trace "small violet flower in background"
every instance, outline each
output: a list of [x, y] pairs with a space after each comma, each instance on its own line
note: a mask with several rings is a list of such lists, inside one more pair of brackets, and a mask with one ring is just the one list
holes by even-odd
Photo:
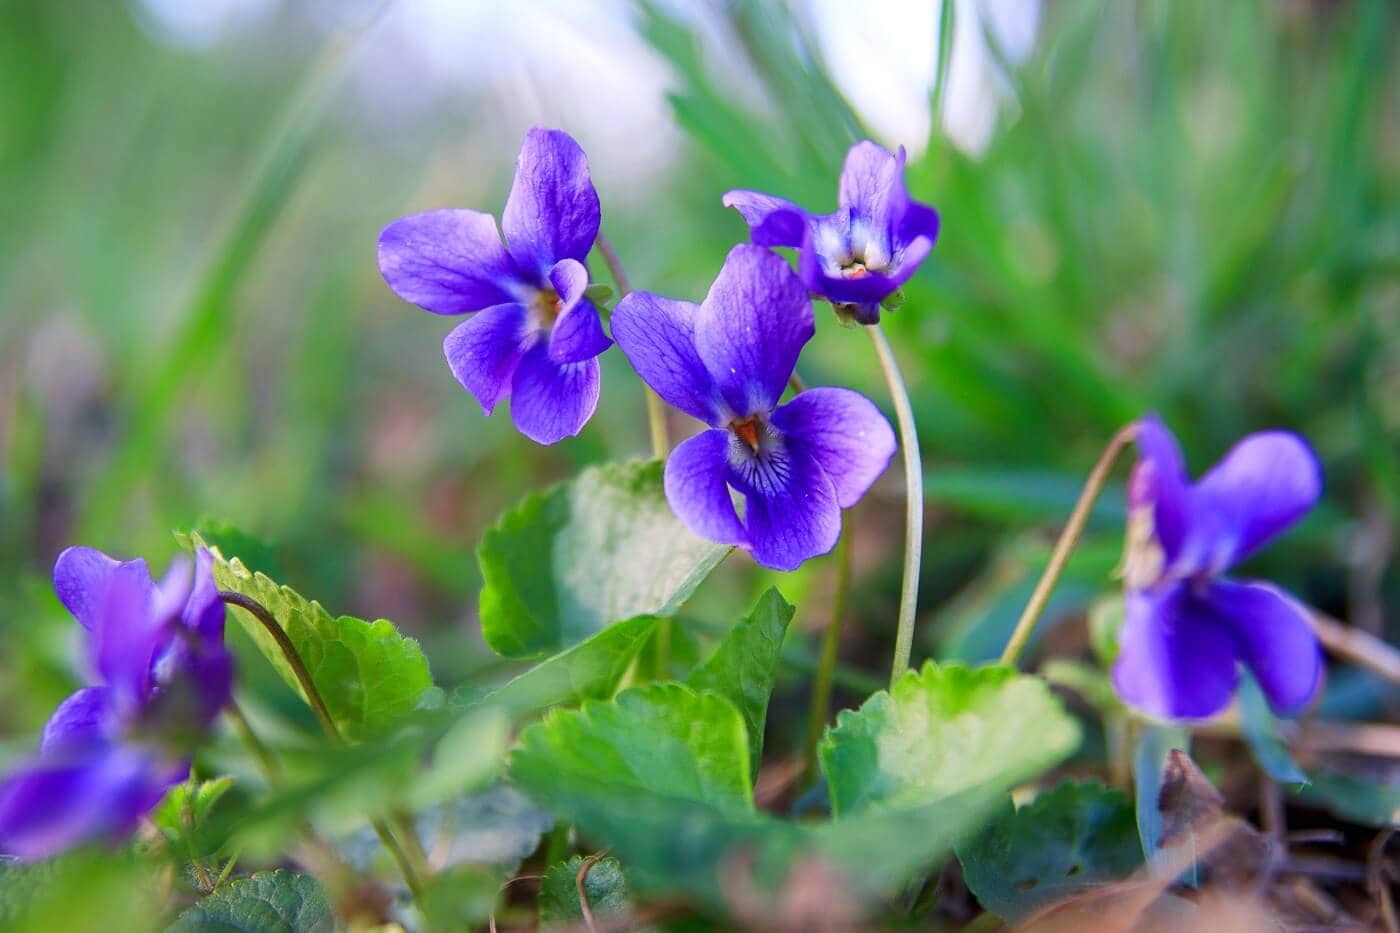
[[[780, 256], [754, 245], [734, 246], [701, 306], [636, 291], [622, 300], [612, 314], [612, 334], [640, 377], [665, 401], [711, 427], [679, 444], [667, 459], [663, 486], [672, 509], [693, 532], [712, 541], [748, 548], [758, 564], [787, 571], [833, 548], [841, 530], [841, 510], [854, 504], [885, 469], [896, 448], [893, 431], [875, 406], [860, 394], [844, 388], [811, 388], [778, 406], [802, 348], [814, 333], [812, 306], [805, 288]], [[742, 519], [736, 509], [730, 490], [741, 494], [746, 505]]]
[[737, 208], [750, 228], [753, 243], [765, 246], [795, 247], [799, 253], [799, 273], [810, 292], [831, 302], [838, 312], [863, 324], [878, 323], [881, 302], [898, 290], [914, 273], [932, 249], [939, 230], [939, 216], [934, 208], [909, 199], [902, 176], [907, 154], [902, 146], [895, 155], [870, 140], [856, 143], [848, 152], [840, 180], [837, 211], [824, 215], [811, 215], [790, 201], [746, 189], [730, 191], [723, 197], [724, 206]]
[[584, 262], [600, 228], [600, 207], [582, 148], [563, 131], [534, 128], [528, 132], [518, 158], [514, 180], [501, 220], [504, 245], [492, 215], [471, 210], [443, 209], [409, 215], [386, 226], [379, 239], [378, 260], [383, 278], [398, 296], [437, 314], [471, 316], [448, 335], [443, 346], [452, 373], [489, 414], [498, 402], [509, 395], [513, 421], [522, 434], [543, 445], [577, 434], [595, 411], [599, 394], [599, 367], [596, 357], [610, 346], [595, 307], [585, 294], [590, 278]]
[[60, 599], [85, 630], [87, 662], [95, 682], [73, 694], [58, 707], [44, 729], [39, 752], [0, 781], [0, 853], [25, 859], [45, 858], [91, 840], [118, 841], [134, 832], [143, 816], [159, 802], [169, 787], [188, 777], [190, 752], [204, 739], [232, 693], [233, 664], [223, 642], [224, 607], [212, 578], [210, 553], [201, 549], [192, 568], [188, 559], [177, 560], [159, 583], [153, 581], [144, 560], [119, 562], [94, 549], [74, 547], [60, 555], [54, 569], [54, 587]]
[[1125, 564], [1126, 610], [1112, 682], [1127, 703], [1166, 720], [1210, 717], [1227, 707], [1239, 681], [1239, 663], [1251, 672], [1275, 711], [1286, 714], [1300, 710], [1314, 695], [1323, 672], [1320, 649], [1306, 609], [1281, 590], [1267, 583], [1235, 581], [1222, 575], [1304, 516], [1318, 500], [1323, 483], [1319, 463], [1307, 443], [1292, 433], [1273, 431], [1248, 435], [1196, 483], [1190, 482], [1176, 439], [1156, 416], [1141, 420], [1137, 442], [1140, 457], [1130, 481], [1128, 550]]

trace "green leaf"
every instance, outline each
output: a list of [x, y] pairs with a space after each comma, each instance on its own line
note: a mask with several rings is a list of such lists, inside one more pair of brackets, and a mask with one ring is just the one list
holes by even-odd
[[274, 930], [283, 933], [330, 933], [335, 926], [327, 898], [319, 882], [313, 877], [277, 870], [235, 880], [182, 913], [168, 929], [172, 933], [267, 933]]
[[608, 785], [618, 790], [647, 791], [704, 803], [726, 814], [747, 814], [753, 811], [747, 736], [742, 716], [726, 698], [674, 683], [658, 683], [626, 690], [610, 703], [586, 702], [580, 710], [555, 710], [520, 734], [520, 746], [511, 758], [511, 774], [533, 795], [546, 804], [565, 799], [573, 782]]
[[1170, 726], [1148, 725], [1142, 728], [1135, 744], [1133, 760], [1136, 816], [1142, 852], [1149, 860], [1160, 847], [1164, 832], [1164, 822], [1158, 804], [1168, 754], [1174, 749], [1190, 751], [1190, 733], [1186, 729]]
[[515, 716], [559, 705], [574, 704], [585, 699], [605, 699], [612, 694], [629, 666], [655, 630], [658, 619], [653, 616], [641, 616], [611, 625], [574, 646], [554, 655], [476, 700], [472, 704], [501, 706]]
[[1103, 715], [1123, 715], [1124, 708], [1115, 691], [1109, 674], [1099, 667], [1077, 659], [1056, 657], [1047, 659], [1041, 666], [1040, 673], [1050, 684], [1072, 690]]
[[1243, 673], [1238, 693], [1241, 725], [1248, 746], [1256, 762], [1268, 775], [1281, 784], [1304, 785], [1308, 783], [1308, 776], [1293, 758], [1287, 746], [1278, 737], [1275, 719], [1257, 682], [1249, 673]]
[[170, 839], [177, 840], [188, 837], [199, 827], [204, 825], [207, 817], [213, 807], [233, 785], [233, 778], [226, 776], [202, 782], [191, 779], [171, 787], [151, 815], [154, 822]]
[[487, 920], [501, 895], [501, 886], [504, 879], [499, 871], [481, 865], [459, 864], [450, 866], [435, 873], [424, 887], [421, 906], [427, 920], [426, 930], [470, 930], [478, 928]]
[[750, 765], [755, 774], [761, 758], [767, 709], [775, 681], [783, 638], [796, 610], [775, 588], [770, 588], [761, 595], [748, 616], [738, 622], [707, 661], [688, 676], [686, 683], [698, 690], [710, 690], [727, 698], [742, 713], [748, 733]]
[[818, 754], [828, 780], [834, 814], [845, 816], [873, 807], [916, 806], [979, 786], [1012, 784], [1030, 779], [1067, 757], [1079, 746], [1080, 729], [1042, 679], [997, 666], [971, 668], [958, 664], [941, 666], [929, 661], [921, 671], [909, 671], [891, 690], [875, 694], [857, 711], [843, 711], [822, 741]]
[[1316, 770], [1309, 774], [1311, 782], [1299, 792], [1304, 800], [1322, 805], [1340, 818], [1363, 825], [1378, 827], [1400, 827], [1400, 783], [1360, 777], [1338, 771]]
[[613, 289], [604, 283], [594, 283], [585, 288], [585, 297], [594, 304], [600, 307], [604, 307], [608, 301], [613, 297]]
[[479, 603], [484, 639], [500, 655], [519, 658], [541, 657], [568, 648], [619, 620], [645, 615], [671, 615], [731, 549], [702, 540], [687, 530], [671, 512], [662, 489], [662, 463], [640, 461], [589, 468], [573, 479], [527, 498], [485, 533], [478, 553], [484, 581]]
[[[401, 635], [391, 622], [382, 619], [371, 623], [351, 616], [334, 617], [317, 602], [307, 600], [288, 586], [280, 586], [262, 573], [253, 573], [236, 557], [226, 558], [212, 546], [214, 578], [219, 586], [256, 600], [270, 612], [291, 640], [338, 727], [347, 738], [355, 739], [379, 730], [416, 708], [425, 692], [433, 686], [428, 664], [417, 641]], [[290, 665], [264, 626], [247, 611], [235, 607], [231, 612], [291, 688], [306, 699]], [[197, 546], [206, 544], [197, 533], [190, 537]]]
[[[578, 891], [577, 878], [585, 863], [585, 856], [575, 855], [566, 861], [551, 866], [541, 880], [539, 898], [540, 920], [542, 924], [566, 924], [584, 921]], [[627, 883], [621, 864], [616, 858], [608, 857], [593, 861], [584, 880], [584, 889], [592, 914], [596, 916], [627, 911], [631, 905]]]
[[1126, 796], [1099, 783], [1066, 781], [1021, 808], [1005, 807], [992, 824], [957, 849], [967, 885], [984, 907], [1007, 919], [1017, 920], [1038, 908], [1073, 895], [1092, 885], [1124, 878], [1143, 864], [1133, 808]]
[[479, 788], [496, 775], [510, 739], [510, 721], [504, 710], [488, 708], [471, 712], [457, 720], [436, 743], [430, 762], [420, 767], [407, 796], [407, 804], [411, 810], [418, 811]]
[[1121, 592], [1100, 597], [1090, 606], [1087, 619], [1091, 645], [1095, 655], [1104, 667], [1110, 667], [1117, 658], [1119, 633], [1123, 623], [1125, 611], [1125, 603]]
[[160, 861], [138, 855], [129, 847], [115, 850], [104, 847], [86, 847], [43, 862], [27, 863], [0, 858], [0, 928], [9, 933], [47, 933], [72, 930], [101, 930], [105, 933], [144, 933], [151, 929], [150, 893], [159, 886]]
[[835, 868], [857, 895], [895, 890], [917, 870], [949, 851], [956, 835], [973, 829], [1006, 788], [978, 789], [925, 806], [868, 813], [822, 825], [787, 823], [752, 808], [747, 759], [747, 740], [739, 713], [724, 698], [677, 684], [657, 684], [626, 691], [611, 703], [586, 703], [581, 711], [556, 711], [521, 734], [521, 747], [512, 755], [511, 774], [536, 800], [573, 824], [593, 843], [607, 846], [629, 864], [628, 880], [641, 889], [663, 893], [685, 892], [720, 910], [727, 904], [720, 876], [740, 864], [759, 890], [776, 894], [787, 882], [798, 883], [800, 866], [817, 860]]
[[[991, 521], [1023, 522], [1029, 520], [1064, 521], [1072, 511], [1085, 482], [1082, 476], [1039, 470], [971, 468], [961, 469], [943, 467], [926, 473], [924, 482], [925, 498]], [[1125, 496], [1121, 485], [1111, 484], [1098, 498], [1090, 513], [1089, 527], [1119, 527], [1126, 518]]]

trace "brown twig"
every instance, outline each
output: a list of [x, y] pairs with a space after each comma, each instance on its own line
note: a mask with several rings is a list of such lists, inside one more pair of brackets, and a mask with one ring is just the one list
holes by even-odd
[[[1320, 720], [1315, 720], [1300, 724], [1283, 721], [1277, 723], [1278, 736], [1302, 755], [1313, 755], [1323, 753], [1344, 753], [1400, 760], [1400, 726], [1381, 723], [1354, 723]], [[1243, 733], [1238, 714], [1228, 712], [1210, 721], [1193, 724], [1190, 729], [1196, 735], [1209, 738], [1242, 739]]]
[[604, 852], [596, 853], [585, 858], [576, 876], [575, 883], [583, 919], [590, 933], [597, 933], [596, 925], [586, 892], [585, 884], [587, 876], [594, 865], [606, 855], [606, 849]]
[[1139, 423], [1133, 422], [1122, 428], [1110, 439], [1093, 468], [1062, 532], [1054, 547], [1052, 554], [1000, 658], [1001, 665], [1013, 666], [1029, 639], [1035, 623], [1048, 604], [1055, 585], [1062, 573], [1086, 524], [1094, 502], [1103, 488], [1120, 452], [1137, 438]]
[[1356, 627], [1347, 625], [1328, 615], [1314, 610], [1310, 614], [1311, 622], [1320, 642], [1332, 654], [1350, 661], [1393, 683], [1400, 684], [1400, 652], [1386, 642]]
[[1387, 846], [1396, 833], [1395, 829], [1387, 829], [1376, 836], [1369, 848], [1368, 855], [1367, 880], [1372, 896], [1376, 899], [1386, 933], [1400, 933], [1400, 923], [1393, 897], [1390, 873], [1385, 852]]
[[1278, 784], [1266, 773], [1260, 773], [1260, 798], [1259, 803], [1261, 828], [1280, 845], [1285, 845], [1286, 823], [1282, 795]]
[[1366, 866], [1360, 863], [1329, 856], [1315, 855], [1291, 854], [1283, 862], [1281, 869], [1283, 873], [1336, 880], [1349, 881], [1364, 881], [1367, 876]]

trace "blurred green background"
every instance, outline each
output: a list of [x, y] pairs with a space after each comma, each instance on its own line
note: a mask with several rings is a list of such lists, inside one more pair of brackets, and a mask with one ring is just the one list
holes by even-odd
[[[647, 431], [640, 388], [619, 352], [606, 354], [600, 412], [579, 438], [541, 449], [514, 433], [504, 408], [489, 420], [447, 372], [439, 344], [452, 323], [397, 301], [378, 277], [374, 249], [379, 228], [403, 213], [448, 205], [500, 212], [523, 131], [536, 122], [568, 129], [588, 150], [609, 234], [637, 287], [697, 301], [745, 226], [719, 199], [731, 187], [765, 189], [828, 211], [846, 146], [864, 135], [911, 149], [908, 187], [943, 213], [941, 241], [887, 325], [912, 387], [927, 471], [929, 516], [917, 654], [995, 655], [1096, 453], [1120, 424], [1155, 408], [1178, 430], [1196, 472], [1251, 429], [1294, 427], [1317, 445], [1329, 479], [1325, 506], [1250, 567], [1353, 623], [1382, 633], [1400, 586], [1392, 558], [1400, 501], [1400, 59], [1393, 3], [1248, 0], [1228, 3], [960, 0], [947, 12], [918, 2], [539, 3], [357, 2], [0, 0], [0, 697], [0, 728], [19, 751], [77, 677], [72, 626], [49, 592], [48, 569], [61, 548], [77, 542], [162, 563], [176, 550], [171, 530], [218, 518], [270, 545], [257, 559], [333, 610], [390, 619], [423, 641], [444, 688], [502, 677], [475, 626], [476, 540], [522, 494], [602, 460], [646, 455]], [[892, 641], [902, 534], [902, 481], [897, 464], [853, 514], [857, 583], [843, 661], [881, 681]], [[869, 343], [819, 308], [818, 334], [800, 365], [807, 383], [853, 384], [890, 410]], [[1055, 607], [1067, 619], [1109, 587], [1121, 532], [1121, 493], [1109, 494]], [[727, 623], [772, 576], [734, 556], [694, 604], [692, 632]], [[833, 574], [826, 558], [778, 581], [798, 609], [798, 656], [825, 620]], [[796, 744], [803, 682], [794, 677], [773, 708], [793, 723], [778, 749]], [[251, 669], [252, 689], [275, 704], [280, 686]]]

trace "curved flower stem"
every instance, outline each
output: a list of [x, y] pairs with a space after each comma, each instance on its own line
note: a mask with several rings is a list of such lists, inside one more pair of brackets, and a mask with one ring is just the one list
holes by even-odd
[[[237, 592], [221, 590], [218, 595], [225, 603], [241, 608], [258, 620], [273, 638], [295, 676], [308, 703], [328, 737], [336, 743], [343, 743], [344, 739], [331, 716], [323, 698], [291, 639], [270, 612], [258, 601]], [[370, 822], [381, 842], [393, 857], [416, 901], [421, 895], [421, 879], [428, 874], [426, 860], [422, 855], [421, 845], [414, 835], [412, 846], [406, 851], [384, 820], [373, 817]], [[417, 865], [409, 856], [410, 851], [420, 856]], [[249, 723], [242, 718], [242, 726], [246, 729]]]
[[[665, 409], [661, 399], [648, 387], [644, 387], [653, 455], [657, 459], [664, 461], [670, 452]], [[617, 287], [620, 297], [625, 297], [632, 289], [618, 254], [608, 238], [600, 231], [596, 238], [596, 245], [604, 260]]]
[[851, 575], [853, 526], [848, 513], [843, 518], [844, 527], [838, 542], [835, 556], [837, 563], [835, 583], [831, 606], [831, 615], [824, 634], [813, 684], [809, 712], [805, 754], [806, 767], [809, 778], [815, 774], [817, 745], [828, 716], [833, 682], [837, 664], [841, 634], [848, 600]]
[[1104, 486], [1115, 462], [1122, 450], [1137, 437], [1139, 423], [1133, 422], [1120, 429], [1108, 443], [1094, 467], [1053, 550], [1049, 561], [1000, 658], [1000, 664], [1014, 666], [1019, 655], [1024, 648], [1039, 617], [1043, 612], [1076, 544], [1082, 533], [1093, 505]]
[[896, 640], [891, 677], [891, 687], [908, 670], [912, 648], [921, 561], [923, 516], [923, 488], [921, 459], [916, 428], [907, 388], [888, 340], [877, 323], [865, 327], [875, 347], [895, 407], [906, 477], [906, 527], [904, 569]]
[[274, 640], [291, 669], [308, 703], [311, 707], [323, 729], [329, 737], [338, 742], [343, 740], [315, 683], [289, 636], [268, 610], [257, 601], [238, 592], [221, 590], [218, 595], [226, 603], [243, 609], [259, 621]]

